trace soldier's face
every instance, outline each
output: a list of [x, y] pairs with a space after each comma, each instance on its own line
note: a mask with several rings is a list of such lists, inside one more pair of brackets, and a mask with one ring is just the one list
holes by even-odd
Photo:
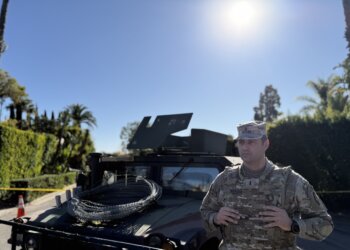
[[265, 157], [265, 152], [267, 149], [269, 145], [269, 143], [268, 139], [264, 140], [260, 139], [248, 139], [250, 140], [243, 139], [239, 139], [237, 143], [237, 145], [240, 156], [245, 163], [253, 163], [259, 161], [263, 158]]

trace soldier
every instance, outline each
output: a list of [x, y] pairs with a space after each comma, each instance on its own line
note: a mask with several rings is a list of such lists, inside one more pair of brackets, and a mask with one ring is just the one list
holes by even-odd
[[210, 231], [220, 229], [223, 238], [218, 249], [240, 250], [253, 249], [299, 249], [296, 245], [296, 236], [312, 240], [323, 240], [332, 232], [333, 228], [332, 220], [326, 208], [308, 181], [289, 167], [279, 168], [265, 157], [265, 152], [269, 146], [269, 141], [267, 137], [265, 123], [254, 121], [237, 126], [238, 134], [237, 143], [239, 154], [243, 161], [242, 165], [228, 167], [216, 177], [202, 203], [200, 210], [206, 229]]

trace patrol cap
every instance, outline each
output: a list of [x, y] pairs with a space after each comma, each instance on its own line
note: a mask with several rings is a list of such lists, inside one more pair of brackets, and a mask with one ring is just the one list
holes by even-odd
[[237, 139], [259, 139], [265, 136], [267, 136], [266, 129], [266, 123], [261, 121], [252, 121], [237, 125], [238, 135]]

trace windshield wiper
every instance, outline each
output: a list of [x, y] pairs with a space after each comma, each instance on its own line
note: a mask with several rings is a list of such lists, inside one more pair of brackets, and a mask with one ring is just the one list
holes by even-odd
[[168, 183], [171, 184], [173, 180], [179, 176], [182, 172], [183, 170], [189, 166], [189, 164], [193, 162], [193, 158], [190, 158], [189, 161], [184, 163], [181, 167], [179, 171], [177, 172], [176, 173], [169, 181]]

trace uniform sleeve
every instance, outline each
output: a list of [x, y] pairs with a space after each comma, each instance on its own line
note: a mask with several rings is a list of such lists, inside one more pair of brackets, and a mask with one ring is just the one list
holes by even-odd
[[204, 227], [209, 231], [214, 231], [218, 229], [219, 228], [218, 226], [214, 224], [214, 217], [218, 211], [221, 207], [221, 206], [218, 200], [219, 194], [219, 190], [221, 175], [218, 175], [216, 179], [214, 180], [209, 189], [203, 200], [202, 204], [200, 208], [201, 215], [204, 223]]
[[298, 223], [300, 230], [299, 237], [306, 239], [313, 240], [322, 240], [329, 236], [333, 230], [334, 227], [331, 216], [328, 214], [327, 209], [321, 200], [317, 195], [313, 188], [309, 182], [300, 176], [296, 183], [296, 191], [295, 196], [297, 204], [298, 209], [300, 213], [300, 217], [295, 219]]

